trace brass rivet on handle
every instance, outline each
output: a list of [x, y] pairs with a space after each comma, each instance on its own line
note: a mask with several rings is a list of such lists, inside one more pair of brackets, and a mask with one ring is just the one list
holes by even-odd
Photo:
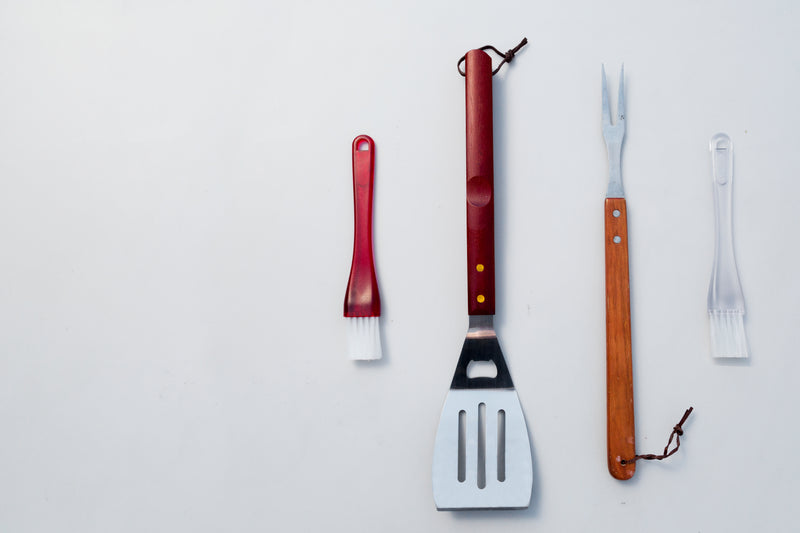
[[481, 294], [479, 294], [476, 299], [477, 299], [478, 303], [483, 303], [485, 300], [485, 296]]
[[483, 272], [484, 270], [484, 265], [482, 264], [477, 264], [476, 266], [476, 270], [479, 272]]

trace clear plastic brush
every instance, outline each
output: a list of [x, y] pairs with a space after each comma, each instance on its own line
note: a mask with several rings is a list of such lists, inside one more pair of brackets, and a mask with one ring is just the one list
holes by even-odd
[[710, 147], [712, 161], [715, 214], [715, 246], [714, 261], [708, 295], [708, 306], [712, 356], [716, 358], [744, 358], [749, 357], [743, 319], [745, 312], [744, 300], [736, 264], [734, 250], [732, 220], [733, 147], [731, 139], [725, 133], [718, 133], [711, 138]]

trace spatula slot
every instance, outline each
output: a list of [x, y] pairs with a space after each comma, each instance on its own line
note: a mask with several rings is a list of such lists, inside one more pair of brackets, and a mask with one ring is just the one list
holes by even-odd
[[505, 458], [506, 453], [505, 446], [506, 435], [505, 434], [505, 411], [501, 409], [498, 411], [497, 430], [497, 478], [499, 482], [505, 481]]
[[480, 403], [478, 407], [478, 436], [477, 449], [478, 455], [477, 460], [478, 464], [477, 477], [477, 482], [478, 488], [482, 489], [486, 487], [486, 407], [485, 403]]
[[466, 411], [462, 410], [458, 412], [458, 453], [457, 462], [458, 482], [464, 482], [466, 478]]

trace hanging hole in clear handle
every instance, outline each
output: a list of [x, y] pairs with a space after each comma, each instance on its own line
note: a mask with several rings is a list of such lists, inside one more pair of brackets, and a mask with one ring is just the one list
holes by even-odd
[[364, 140], [360, 140], [358, 144], [357, 149], [359, 151], [368, 151], [369, 149], [369, 145], [368, 141]]
[[714, 181], [720, 185], [725, 185], [730, 180], [732, 173], [732, 141], [728, 135], [724, 133], [717, 133], [711, 138], [709, 146], [712, 155], [713, 173]]
[[727, 134], [723, 133], [717, 133], [711, 138], [710, 145], [710, 151], [726, 151], [732, 149], [732, 143], [730, 138]]

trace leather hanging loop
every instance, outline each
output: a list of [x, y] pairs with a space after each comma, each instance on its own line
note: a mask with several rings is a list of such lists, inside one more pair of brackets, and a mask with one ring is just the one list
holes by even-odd
[[[686, 421], [693, 410], [693, 407], [686, 410], [683, 416], [677, 424], [675, 425], [662, 454], [658, 455], [654, 454], [635, 455], [633, 459], [620, 461], [623, 465], [633, 463], [640, 459], [647, 460], [662, 460], [676, 453], [680, 447], [680, 438], [684, 433], [682, 426]], [[675, 441], [675, 448], [669, 450], [670, 444], [671, 446], [674, 437]]]
[[[498, 66], [492, 71], [492, 75], [497, 74], [503, 65], [512, 61], [516, 54], [521, 48], [527, 44], [527, 38], [523, 38], [521, 42], [515, 47], [504, 53], [500, 52], [498, 49], [491, 45], [487, 45], [478, 49], [483, 51], [490, 50], [494, 52], [503, 59]], [[466, 58], [466, 54], [460, 58], [457, 65], [457, 69], [462, 76], [466, 76], [466, 74], [461, 67]]]

